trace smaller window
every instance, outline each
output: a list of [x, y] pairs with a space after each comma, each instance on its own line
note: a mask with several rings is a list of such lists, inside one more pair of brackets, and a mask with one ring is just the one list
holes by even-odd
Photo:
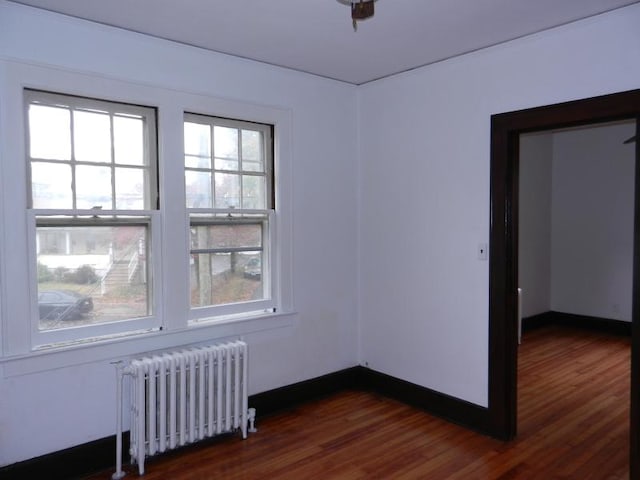
[[274, 302], [271, 288], [275, 271], [271, 258], [273, 247], [272, 225], [274, 221], [271, 126], [186, 113], [184, 127], [186, 204], [190, 215], [190, 270], [191, 300], [192, 318], [197, 319], [214, 315], [273, 310]]

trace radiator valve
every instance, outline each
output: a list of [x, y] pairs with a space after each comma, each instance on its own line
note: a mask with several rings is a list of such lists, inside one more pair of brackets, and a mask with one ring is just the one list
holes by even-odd
[[255, 423], [256, 409], [254, 408], [249, 408], [248, 411], [248, 415], [249, 427], [248, 432], [253, 433], [257, 432], [257, 428], [255, 427]]

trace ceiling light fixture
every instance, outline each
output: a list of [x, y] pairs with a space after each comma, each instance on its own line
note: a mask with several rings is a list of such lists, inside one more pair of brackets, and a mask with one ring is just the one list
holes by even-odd
[[365, 20], [374, 16], [374, 4], [376, 0], [336, 0], [342, 4], [351, 6], [351, 17], [352, 19], [354, 32], [357, 31], [357, 22], [360, 21]]

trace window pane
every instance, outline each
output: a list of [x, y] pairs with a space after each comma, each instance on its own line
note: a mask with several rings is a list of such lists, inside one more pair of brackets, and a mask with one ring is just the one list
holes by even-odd
[[110, 118], [108, 114], [82, 111], [74, 111], [74, 150], [75, 159], [79, 161], [102, 162], [107, 163], [111, 163], [111, 133]]
[[112, 209], [112, 200], [111, 169], [108, 167], [102, 167], [84, 166], [80, 165], [76, 167], [76, 203], [78, 209], [90, 209], [97, 206], [106, 209]]
[[191, 268], [191, 307], [197, 307], [244, 302], [254, 300], [260, 300], [264, 298], [262, 263], [262, 256], [260, 252], [235, 252], [237, 253], [199, 254], [192, 255]]
[[261, 176], [244, 175], [242, 178], [243, 184], [243, 203], [242, 208], [247, 209], [262, 209], [266, 208], [265, 203], [266, 196], [265, 193], [265, 177]]
[[63, 209], [72, 208], [71, 171], [70, 165], [41, 162], [31, 162], [32, 195], [33, 205], [34, 208], [52, 209], [59, 208]]
[[236, 248], [260, 248], [262, 244], [262, 224], [232, 224], [230, 225], [202, 225], [192, 226], [191, 231], [191, 241], [192, 249], [213, 249]]
[[238, 130], [234, 128], [215, 126], [214, 129], [214, 136], [215, 144], [214, 148], [215, 156], [220, 158], [237, 159], [238, 157]]
[[230, 174], [215, 173], [215, 208], [240, 208], [240, 175]]
[[120, 164], [139, 165], [144, 165], [145, 161], [144, 156], [144, 137], [143, 120], [139, 118], [113, 116], [114, 128], [114, 143], [115, 161]]
[[210, 157], [211, 133], [209, 126], [190, 122], [184, 122], [184, 132], [185, 154], [190, 155], [206, 157]]
[[185, 167], [190, 168], [196, 168], [211, 169], [211, 157], [202, 157], [189, 155], [185, 155]]
[[116, 184], [116, 209], [136, 209], [141, 210], [145, 208], [145, 183], [146, 170], [134, 168], [115, 168]]
[[215, 168], [222, 170], [239, 170], [238, 159], [238, 130], [233, 128], [214, 126], [214, 140]]
[[32, 104], [29, 107], [29, 122], [30, 156], [33, 158], [67, 160], [71, 160], [70, 112], [66, 109]]
[[237, 160], [220, 159], [216, 157], [215, 160], [215, 169], [220, 170], [235, 171], [239, 170], [239, 165]]
[[212, 208], [211, 174], [207, 172], [189, 171], [185, 171], [185, 181], [187, 208]]
[[146, 257], [147, 226], [123, 226], [37, 227], [37, 255], [39, 328], [46, 330], [135, 318], [150, 315]]
[[264, 171], [262, 141], [262, 132], [247, 130], [242, 130], [242, 169], [245, 171], [256, 171], [260, 172]]

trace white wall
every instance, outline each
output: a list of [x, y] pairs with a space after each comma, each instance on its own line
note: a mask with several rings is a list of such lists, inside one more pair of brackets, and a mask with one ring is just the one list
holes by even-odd
[[[357, 185], [355, 87], [345, 84], [131, 33], [0, 1], [0, 112], [6, 128], [13, 128], [8, 112], [22, 101], [7, 94], [10, 74], [17, 67], [51, 73], [51, 77], [72, 76], [80, 89], [108, 89], [110, 98], [126, 97], [125, 89], [113, 85], [123, 85], [171, 107], [173, 99], [185, 92], [255, 108], [278, 109], [290, 120], [291, 130], [286, 148], [290, 162], [279, 173], [287, 204], [280, 205], [289, 217], [282, 241], [291, 247], [286, 267], [294, 290], [291, 296], [292, 312], [261, 323], [257, 321], [198, 330], [191, 334], [176, 332], [176, 338], [199, 341], [243, 334], [250, 346], [250, 393], [256, 393], [356, 365], [356, 294]], [[68, 366], [56, 356], [39, 355], [23, 359], [14, 356], [0, 361], [0, 466], [10, 464], [115, 434], [115, 373], [108, 361], [124, 352], [144, 351], [169, 345], [173, 337], [153, 336], [112, 346], [77, 350], [80, 365]], [[19, 228], [15, 231], [0, 227], [3, 293], [7, 291], [12, 275], [26, 275], [15, 266], [13, 247], [26, 233]], [[9, 155], [23, 139], [15, 138], [1, 148], [2, 175], [23, 174], [24, 159]], [[7, 312], [25, 311], [3, 297], [2, 345], [6, 356], [15, 347], [6, 343], [8, 331]], [[26, 201], [20, 196], [4, 205], [4, 212], [20, 209]], [[175, 146], [160, 145], [165, 154]], [[170, 271], [170, 257], [164, 265]], [[161, 161], [170, 166], [170, 158]]]
[[489, 239], [490, 115], [640, 87], [640, 5], [636, 5], [366, 85], [358, 89], [360, 140], [360, 320], [362, 361], [377, 370], [486, 407], [488, 391], [488, 262], [477, 259], [477, 245]]
[[552, 134], [545, 134], [520, 135], [519, 185], [519, 285], [522, 290], [522, 317], [527, 317], [549, 311], [551, 299], [551, 208], [551, 179], [553, 151]]
[[561, 312], [619, 320], [631, 321], [633, 266], [634, 178], [635, 145], [622, 142], [635, 134], [635, 122], [630, 124], [601, 126], [561, 132], [553, 135], [553, 152], [552, 195], [553, 213], [551, 217], [552, 240], [551, 255], [551, 310]]

